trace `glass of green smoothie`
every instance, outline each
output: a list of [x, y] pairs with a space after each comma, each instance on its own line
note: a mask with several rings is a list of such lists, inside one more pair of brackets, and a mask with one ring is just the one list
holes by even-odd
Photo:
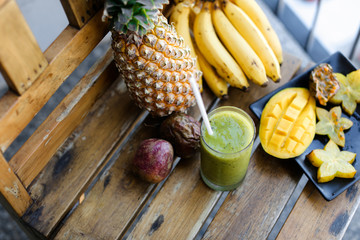
[[251, 117], [244, 111], [238, 108], [230, 106], [224, 106], [215, 109], [208, 115], [211, 127], [213, 131], [213, 135], [209, 134], [203, 121], [201, 128], [201, 166], [200, 171], [203, 181], [211, 188], [215, 190], [225, 191], [234, 189], [240, 185], [246, 174], [249, 162], [256, 131], [255, 125]]

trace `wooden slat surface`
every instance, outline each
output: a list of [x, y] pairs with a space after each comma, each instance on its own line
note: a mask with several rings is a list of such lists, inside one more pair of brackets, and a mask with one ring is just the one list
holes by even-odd
[[134, 107], [133, 103], [130, 99], [124, 82], [118, 79], [100, 99], [96, 103], [93, 108], [79, 126], [62, 146], [58, 153], [52, 158], [44, 169], [29, 187], [30, 195], [34, 199], [34, 203], [29, 209], [22, 219], [29, 224], [47, 237], [54, 228], [70, 209], [81, 195], [98, 172], [110, 158], [113, 148], [117, 143], [127, 132], [129, 127], [139, 118], [143, 112], [138, 108]]
[[[149, 128], [147, 123], [142, 124], [120, 152], [118, 158], [112, 168], [103, 175], [86, 197], [84, 201], [71, 215], [55, 238], [58, 239], [116, 239], [124, 234], [126, 230], [132, 222], [133, 218], [138, 214], [154, 190], [156, 185], [145, 182], [132, 174], [130, 164], [137, 148], [142, 140], [145, 139], [158, 136], [158, 124], [160, 120], [156, 120]], [[204, 103], [207, 107], [214, 100], [214, 96], [208, 91], [203, 93]], [[198, 118], [200, 114], [197, 108], [192, 107], [192, 115]], [[88, 222], [86, 226], [81, 223], [84, 221]], [[151, 116], [146, 121], [151, 121]]]
[[[139, 130], [119, 153], [119, 157], [112, 168], [103, 175], [86, 197], [84, 201], [69, 217], [56, 238], [63, 239], [80, 238], [78, 239], [95, 238], [113, 239], [123, 236], [141, 210], [154, 189], [153, 185], [143, 182], [131, 173], [129, 164], [135, 153], [137, 147], [142, 139], [157, 136], [157, 129], [141, 126]], [[199, 175], [199, 155], [197, 154], [193, 159], [181, 160], [162, 187], [129, 236], [130, 239], [141, 239], [145, 238], [160, 239], [165, 237], [171, 239], [182, 239], [194, 237], [197, 233], [220, 196], [219, 192], [209, 190], [203, 183]], [[232, 100], [226, 103], [240, 106], [242, 104], [246, 105], [248, 100], [243, 99], [244, 93], [252, 101], [259, 96], [259, 87], [255, 86], [247, 94], [232, 88], [230, 92]], [[288, 62], [283, 65], [289, 64], [292, 74], [298, 69], [300, 62], [288, 55]], [[209, 97], [208, 89], [204, 90], [203, 97], [207, 107], [214, 96]], [[280, 85], [273, 83], [268, 86], [268, 92]], [[200, 117], [196, 107], [190, 115]], [[87, 226], [83, 224], [86, 220]]]
[[0, 192], [18, 215], [18, 216], [22, 216], [23, 214], [32, 202], [30, 196], [27, 192], [25, 188], [19, 180], [6, 161], [2, 154], [0, 152], [0, 177], [1, 175], [0, 184]]
[[3, 1], [0, 8], [0, 69], [10, 88], [19, 94], [23, 94], [44, 70], [47, 67], [48, 63], [41, 50], [37, 42], [25, 20], [15, 0]]
[[[195, 237], [211, 210], [211, 206], [214, 206], [216, 202], [220, 197], [219, 192], [213, 191], [206, 187], [199, 174], [200, 162], [198, 157], [191, 165], [187, 165], [185, 170], [175, 168], [175, 170], [170, 176], [159, 193], [151, 203], [150, 208], [141, 218], [132, 232], [129, 238], [140, 239], [148, 238], [155, 239], [160, 239], [169, 234], [175, 238], [180, 239], [190, 239]], [[287, 55], [286, 63], [282, 67], [286, 68], [291, 74], [284, 73], [284, 78], [280, 85], [272, 82], [265, 88], [261, 88], [253, 84], [248, 92], [243, 92], [237, 89], [230, 89], [229, 94], [229, 99], [225, 101], [221, 101], [219, 105], [231, 105], [239, 107], [249, 112], [248, 105], [260, 97], [276, 88], [290, 79], [285, 79], [286, 75], [290, 77], [299, 69], [300, 61], [291, 56]], [[161, 215], [161, 224], [157, 224]], [[193, 209], [193, 213], [188, 211]], [[257, 179], [253, 179], [255, 183]]]
[[319, 192], [311, 182], [308, 182], [300, 196], [291, 213], [280, 232], [277, 239], [316, 239], [321, 240], [342, 239], [343, 236], [354, 213], [359, 205], [360, 199], [360, 184], [359, 182], [355, 184], [347, 190], [329, 202], [324, 199]]
[[[29, 89], [22, 95], [18, 98], [14, 93], [9, 92], [0, 99], [0, 149], [3, 153], [12, 142], [26, 126], [50, 98], [60, 85], [85, 58], [100, 41], [108, 31], [107, 26], [101, 21], [102, 11], [99, 11], [81, 30], [77, 31], [71, 27], [67, 27], [54, 42], [45, 53], [45, 55], [49, 61], [49, 65], [42, 73]], [[46, 56], [49, 52], [49, 57]]]
[[[204, 239], [265, 239], [270, 232], [280, 214], [294, 190], [298, 181], [301, 176], [294, 163], [288, 162], [274, 158], [265, 153], [260, 145], [256, 146], [254, 143], [254, 148], [257, 148], [250, 161], [248, 172], [243, 184], [237, 189], [229, 194], [220, 208], [204, 235]], [[245, 110], [253, 116], [251, 112], [247, 107], [254, 101], [258, 99], [289, 81], [298, 70], [301, 62], [297, 58], [284, 53], [284, 62], [281, 67], [281, 72], [282, 78], [280, 83], [275, 84], [271, 82], [266, 88], [259, 91], [250, 92], [251, 97], [242, 96], [239, 100], [246, 106]], [[257, 127], [259, 126], [259, 121], [256, 117], [252, 117]], [[220, 105], [230, 105], [225, 102]], [[230, 96], [229, 101], [234, 102]], [[235, 106], [240, 105], [237, 102]]]
[[102, 8], [104, 4], [104, 0], [60, 0], [68, 19], [70, 25], [77, 28], [81, 28], [92, 16], [96, 14], [96, 12]]
[[287, 161], [277, 159], [270, 156], [264, 152], [260, 145], [251, 158], [247, 175], [242, 185], [237, 189], [228, 195], [225, 201], [219, 210], [204, 236], [204, 239], [266, 239], [280, 214], [294, 190], [301, 176], [299, 169], [294, 166], [294, 162]]
[[76, 127], [84, 118], [92, 105], [105, 91], [113, 81], [112, 79], [117, 76], [117, 70], [115, 64], [111, 64], [112, 60], [112, 52], [110, 49], [104, 57], [98, 61], [80, 81], [76, 86], [63, 100], [58, 106], [22, 147], [13, 157], [9, 163], [15, 172], [23, 183], [26, 188], [39, 173], [51, 158], [58, 148]]

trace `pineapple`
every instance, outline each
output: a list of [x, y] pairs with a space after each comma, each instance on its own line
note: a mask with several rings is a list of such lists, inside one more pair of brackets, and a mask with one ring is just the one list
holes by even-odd
[[140, 0], [106, 0], [104, 11], [104, 18], [108, 18], [111, 24], [112, 42], [112, 48], [114, 52], [114, 59], [120, 74], [124, 79], [131, 96], [139, 107], [147, 110], [154, 116], [165, 116], [169, 115], [173, 112], [186, 112], [187, 109], [195, 104], [195, 97], [190, 85], [189, 78], [193, 76], [197, 83], [198, 83], [202, 73], [195, 68], [195, 59], [191, 57], [189, 48], [185, 46], [183, 38], [177, 35], [176, 31], [173, 25], [169, 25], [167, 19], [160, 13], [159, 9], [162, 9], [163, 4], [167, 4], [168, 0], [154, 0], [150, 1]]

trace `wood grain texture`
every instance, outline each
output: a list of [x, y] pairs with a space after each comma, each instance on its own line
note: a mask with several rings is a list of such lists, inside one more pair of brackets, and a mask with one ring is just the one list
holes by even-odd
[[14, 171], [23, 183], [26, 188], [43, 168], [54, 154], [58, 148], [70, 134], [85, 117], [93, 104], [106, 90], [116, 77], [118, 73], [114, 63], [112, 63], [112, 51], [109, 49], [105, 56], [99, 60], [79, 82], [74, 88], [61, 102], [57, 107], [39, 127], [9, 162]]
[[[95, 239], [99, 238], [114, 239], [122, 237], [149, 199], [151, 194], [154, 190], [154, 185], [143, 182], [130, 172], [130, 163], [141, 140], [157, 136], [157, 129], [147, 127], [144, 123], [137, 132], [120, 152], [119, 157], [112, 168], [98, 181], [80, 206], [70, 216], [56, 237], [56, 239]], [[127, 238], [134, 239], [183, 239], [195, 237], [203, 223], [219, 198], [220, 194], [207, 188], [202, 181], [199, 174], [199, 154], [192, 159], [181, 160], [150, 204], [141, 218]], [[233, 88], [231, 92], [233, 100], [226, 104], [246, 106], [247, 101], [240, 101], [245, 97]], [[202, 97], [207, 107], [214, 97], [206, 87]], [[266, 90], [255, 86], [252, 93], [244, 93], [249, 97], [254, 99], [259, 96], [253, 93]], [[199, 118], [199, 111], [195, 108], [190, 114]], [[300, 64], [293, 64], [293, 73], [298, 68]], [[87, 225], [81, 224], [87, 221]]]
[[176, 167], [171, 175], [155, 198], [150, 204], [149, 208], [144, 214], [134, 228], [129, 237], [131, 239], [193, 239], [196, 235], [208, 216], [210, 212], [215, 205], [222, 192], [210, 190], [203, 182], [199, 174], [200, 160], [200, 154], [191, 159], [182, 159]]
[[26, 190], [9, 165], [6, 161], [2, 154], [0, 154], [0, 177], [1, 175], [0, 184], [0, 192], [10, 205], [19, 217], [23, 215], [26, 210], [32, 202], [30, 196]]
[[[251, 158], [247, 175], [242, 185], [230, 194], [229, 194], [203, 237], [207, 239], [262, 239], [269, 234], [278, 217], [285, 206], [295, 187], [301, 176], [294, 164], [288, 161], [283, 161], [272, 157], [265, 153], [260, 145], [256, 150]], [[298, 70], [301, 63], [296, 57], [284, 53], [284, 64], [281, 66], [282, 76], [280, 83], [269, 82], [269, 85], [265, 88], [261, 89], [255, 86], [250, 89], [249, 93], [240, 93], [235, 95], [231, 92], [228, 100], [220, 103], [220, 105], [233, 105], [243, 109], [252, 115], [248, 107], [251, 103], [284, 84], [288, 82]], [[259, 124], [259, 119], [252, 117], [257, 127]]]
[[294, 162], [277, 159], [270, 156], [264, 152], [260, 145], [254, 153], [250, 161], [247, 175], [241, 186], [229, 194], [212, 222], [204, 235], [204, 239], [266, 239], [281, 212], [285, 206], [297, 183], [302, 175]]
[[[145, 182], [134, 176], [131, 170], [130, 163], [140, 142], [144, 139], [150, 138], [156, 134], [156, 129], [152, 127], [148, 128], [141, 125], [132, 138], [120, 152], [117, 160], [111, 169], [105, 172], [96, 183], [89, 193], [85, 196], [85, 200], [75, 210], [69, 217], [54, 239], [117, 239], [126, 229], [131, 221], [136, 215], [148, 198], [150, 194], [154, 189], [155, 185]], [[81, 223], [86, 222], [86, 225]]]
[[[156, 185], [145, 182], [141, 180], [131, 172], [131, 162], [139, 145], [142, 140], [153, 137], [158, 137], [158, 127], [160, 119], [152, 119], [150, 116], [136, 131], [136, 132], [121, 150], [115, 163], [100, 179], [91, 190], [81, 205], [73, 212], [57, 235], [55, 239], [116, 239], [122, 236], [148, 200], [154, 190]], [[215, 96], [206, 89], [203, 93], [204, 102], [207, 107], [213, 100]], [[197, 108], [192, 107], [189, 113], [198, 118], [200, 114]], [[193, 169], [188, 165], [185, 171], [188, 178], [189, 176], [189, 169]], [[196, 172], [192, 172], [191, 179], [199, 177]], [[192, 184], [197, 184], [185, 179], [183, 181]], [[204, 188], [202, 182], [200, 182], [200, 187]], [[191, 164], [193, 161], [189, 159], [188, 163]], [[86, 221], [87, 225], [81, 224]], [[173, 172], [170, 176], [177, 173]], [[191, 187], [187, 190], [191, 191]]]
[[[183, 160], [177, 165], [174, 171], [151, 203], [149, 209], [144, 214], [134, 228], [129, 237], [135, 239], [161, 239], [165, 238], [174, 239], [190, 239], [194, 238], [210, 213], [220, 196], [219, 192], [213, 191], [206, 186], [201, 179], [199, 172], [200, 166], [199, 155], [195, 158], [190, 160], [190, 162]], [[265, 88], [261, 88], [253, 84], [248, 92], [243, 92], [237, 89], [230, 89], [229, 94], [229, 99], [225, 101], [220, 101], [219, 105], [228, 105], [237, 106], [249, 112], [248, 105], [265, 94], [281, 85], [272, 83]], [[290, 76], [298, 69], [301, 63], [294, 58], [288, 55], [288, 62], [284, 65], [292, 74], [283, 74]], [[255, 182], [259, 180], [249, 176]], [[265, 183], [269, 180], [263, 176]], [[283, 83], [289, 80], [284, 78]], [[277, 200], [280, 196], [274, 196]], [[294, 59], [294, 64], [291, 63]]]
[[104, 4], [104, 0], [61, 0], [61, 3], [67, 16], [70, 25], [77, 28], [81, 28], [88, 20], [96, 14], [96, 12], [102, 8]]
[[4, 1], [1, 5], [0, 10], [0, 60], [0, 70], [9, 87], [18, 94], [23, 94], [32, 84], [43, 71], [47, 67], [48, 63], [37, 42], [21, 12], [15, 0]]
[[[102, 11], [99, 11], [97, 15], [90, 20], [81, 30], [77, 31], [71, 27], [67, 27], [48, 49], [45, 53], [45, 57], [49, 51], [49, 65], [27, 91], [18, 98], [14, 93], [9, 92], [0, 99], [0, 149], [3, 153], [12, 142], [45, 104], [63, 82], [72, 72], [85, 58], [100, 41], [108, 31], [107, 27], [101, 20]], [[55, 55], [53, 48], [57, 50]], [[61, 41], [68, 40], [65, 42]]]
[[354, 185], [331, 201], [329, 202], [324, 199], [312, 183], [308, 182], [295, 205], [291, 213], [280, 232], [277, 239], [317, 239], [321, 240], [342, 239], [343, 236], [355, 212], [359, 205], [360, 199], [359, 182]]
[[100, 99], [95, 104], [92, 109], [80, 125], [75, 130], [30, 186], [29, 191], [35, 203], [30, 207], [24, 216], [23, 220], [38, 231], [48, 237], [53, 229], [77, 201], [82, 194], [96, 175], [109, 160], [117, 143], [127, 132], [132, 123], [141, 116], [142, 112], [139, 108], [135, 107], [133, 102], [130, 99], [124, 82], [118, 79]]

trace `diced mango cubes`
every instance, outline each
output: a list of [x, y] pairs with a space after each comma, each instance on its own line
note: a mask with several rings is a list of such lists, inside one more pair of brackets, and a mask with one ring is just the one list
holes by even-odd
[[269, 100], [264, 109], [260, 121], [259, 134], [261, 143], [265, 151], [271, 155], [283, 159], [295, 157], [303, 153], [313, 140], [315, 133], [316, 120], [315, 111], [315, 99], [310, 94], [309, 90], [305, 88], [288, 88], [281, 91], [275, 95]]

